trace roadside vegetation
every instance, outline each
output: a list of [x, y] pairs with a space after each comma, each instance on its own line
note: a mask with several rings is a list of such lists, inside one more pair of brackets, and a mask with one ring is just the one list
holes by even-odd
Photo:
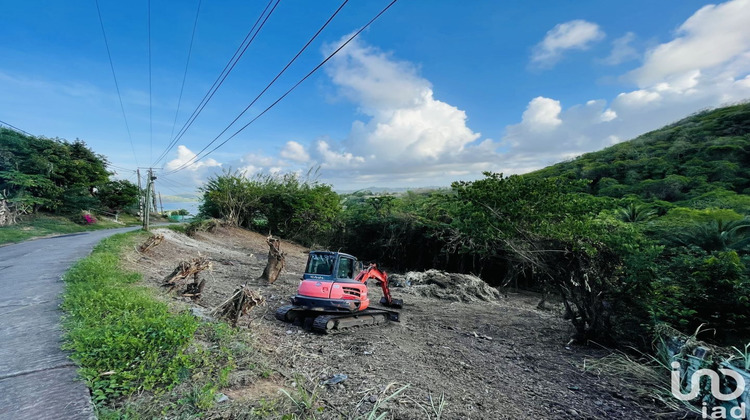
[[30, 136], [0, 127], [0, 243], [19, 241], [35, 236], [41, 236], [53, 233], [68, 233], [99, 228], [104, 219], [122, 218], [124, 222], [132, 222], [133, 218], [126, 213], [135, 214], [138, 201], [138, 187], [129, 181], [111, 179], [112, 173], [107, 168], [108, 162], [104, 156], [96, 154], [83, 141], [77, 140], [72, 143], [64, 140]]
[[101, 242], [90, 256], [76, 263], [65, 275], [66, 289], [63, 300], [65, 339], [64, 349], [71, 351], [71, 357], [80, 366], [79, 375], [91, 390], [98, 418], [103, 419], [142, 418], [187, 418], [207, 416], [223, 417], [238, 415], [248, 418], [301, 418], [317, 401], [313, 388], [300, 381], [297, 388], [275, 399], [263, 400], [257, 407], [247, 407], [233, 402], [217, 404], [221, 396], [219, 389], [230, 386], [230, 374], [241, 366], [248, 381], [271, 377], [273, 373], [257, 350], [255, 340], [248, 331], [235, 329], [223, 322], [201, 321], [178, 302], [162, 300], [159, 292], [143, 284], [140, 274], [123, 269], [120, 260], [149, 236], [144, 231], [114, 235]]

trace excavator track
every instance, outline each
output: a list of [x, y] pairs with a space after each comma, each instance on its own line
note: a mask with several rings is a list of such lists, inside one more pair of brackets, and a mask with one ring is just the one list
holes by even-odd
[[333, 334], [351, 330], [356, 328], [372, 326], [384, 324], [390, 321], [399, 322], [399, 312], [382, 309], [376, 309], [372, 308], [356, 313], [351, 314], [345, 313], [322, 313], [318, 311], [312, 311], [292, 305], [286, 305], [277, 309], [275, 316], [278, 320], [290, 323], [298, 324], [306, 329], [323, 334]]
[[315, 317], [312, 327], [312, 331], [323, 334], [331, 334], [338, 333], [362, 327], [372, 326], [384, 324], [390, 321], [398, 321], [399, 314], [397, 312], [377, 309], [368, 309], [356, 314], [332, 314], [322, 315]]

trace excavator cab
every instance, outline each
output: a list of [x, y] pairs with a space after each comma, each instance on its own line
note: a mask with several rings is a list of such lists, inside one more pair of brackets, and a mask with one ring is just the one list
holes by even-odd
[[369, 305], [367, 286], [354, 279], [355, 268], [358, 262], [355, 257], [345, 253], [325, 251], [311, 251], [308, 260], [297, 295], [292, 298], [292, 304], [316, 311], [335, 311], [354, 312], [366, 309]]
[[355, 272], [361, 271], [362, 265], [356, 258], [348, 254], [336, 252], [324, 251], [311, 251], [309, 255], [303, 279], [328, 280], [333, 281], [346, 279], [353, 280]]

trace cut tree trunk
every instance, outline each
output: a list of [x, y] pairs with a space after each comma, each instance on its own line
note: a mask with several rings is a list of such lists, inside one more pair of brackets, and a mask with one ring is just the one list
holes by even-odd
[[274, 283], [279, 276], [285, 265], [285, 254], [280, 249], [280, 240], [269, 235], [266, 241], [269, 246], [268, 261], [266, 266], [262, 274], [259, 278], [259, 280], [266, 280], [270, 284]]
[[16, 222], [17, 213], [13, 210], [7, 205], [7, 201], [4, 199], [0, 199], [0, 226], [7, 226], [14, 225]]

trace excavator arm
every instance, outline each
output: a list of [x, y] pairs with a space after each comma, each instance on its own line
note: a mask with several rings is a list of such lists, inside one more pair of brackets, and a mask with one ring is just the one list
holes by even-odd
[[393, 299], [390, 292], [387, 273], [377, 268], [376, 263], [371, 263], [370, 265], [359, 273], [355, 279], [357, 281], [366, 284], [368, 280], [375, 279], [380, 287], [381, 286], [383, 293], [383, 297], [380, 302], [383, 305], [388, 307], [401, 308], [404, 302], [400, 299]]

